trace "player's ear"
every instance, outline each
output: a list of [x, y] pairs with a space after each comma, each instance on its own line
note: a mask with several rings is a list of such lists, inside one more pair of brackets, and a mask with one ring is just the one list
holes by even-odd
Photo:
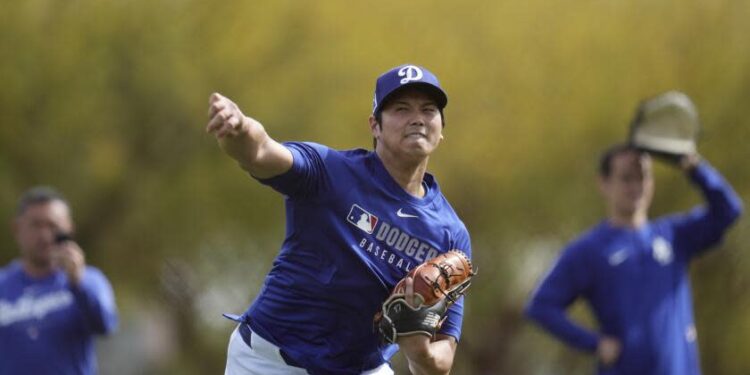
[[380, 131], [381, 130], [380, 125], [374, 115], [370, 115], [369, 119], [369, 126], [372, 134], [374, 138], [378, 138]]

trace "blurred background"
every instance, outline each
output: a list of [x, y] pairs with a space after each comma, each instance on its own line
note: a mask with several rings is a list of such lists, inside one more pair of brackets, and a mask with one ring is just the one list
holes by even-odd
[[[98, 341], [102, 374], [223, 374], [228, 337], [234, 326], [220, 313], [244, 311], [268, 271], [284, 234], [283, 198], [245, 175], [205, 131], [208, 96], [215, 90], [229, 96], [279, 140], [310, 140], [341, 149], [372, 146], [367, 123], [375, 78], [390, 67], [407, 62], [424, 65], [437, 74], [449, 95], [444, 143], [429, 163], [443, 190], [472, 233], [475, 261], [482, 271], [470, 292], [454, 374], [585, 374], [594, 367], [589, 356], [566, 348], [523, 319], [520, 312], [531, 290], [565, 244], [605, 215], [595, 184], [595, 162], [602, 148], [625, 139], [631, 114], [640, 100], [671, 89], [684, 90], [698, 106], [704, 127], [698, 150], [730, 180], [748, 206], [750, 202], [750, 105], [750, 2], [744, 0], [518, 1], [330, 1], [65, 0], [6, 1], [0, 14], [0, 185], [0, 264], [6, 264], [19, 254], [9, 228], [18, 196], [31, 185], [46, 184], [59, 188], [71, 201], [81, 243], [90, 263], [101, 268], [114, 284], [122, 321], [117, 335]], [[750, 374], [750, 245], [750, 221], [745, 217], [732, 229], [721, 246], [695, 263], [691, 271], [703, 369], [706, 374]], [[688, 209], [702, 200], [678, 171], [658, 164], [653, 216]], [[571, 309], [578, 320], [591, 323], [586, 307], [579, 303]], [[403, 358], [397, 357], [399, 373], [403, 372]]]

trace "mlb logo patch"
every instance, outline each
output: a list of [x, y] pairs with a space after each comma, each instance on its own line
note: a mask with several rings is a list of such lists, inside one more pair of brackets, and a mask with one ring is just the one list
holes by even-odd
[[353, 204], [349, 213], [347, 216], [347, 221], [364, 231], [372, 235], [378, 221], [378, 218], [362, 208], [356, 204]]

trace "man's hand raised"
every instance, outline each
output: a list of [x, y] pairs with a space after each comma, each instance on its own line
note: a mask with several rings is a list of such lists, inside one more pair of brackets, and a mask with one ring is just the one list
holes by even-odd
[[209, 121], [206, 127], [207, 132], [214, 135], [217, 139], [221, 139], [225, 137], [235, 137], [240, 134], [249, 132], [252, 119], [244, 115], [237, 105], [230, 99], [218, 93], [212, 93], [209, 99], [209, 106], [208, 115]]

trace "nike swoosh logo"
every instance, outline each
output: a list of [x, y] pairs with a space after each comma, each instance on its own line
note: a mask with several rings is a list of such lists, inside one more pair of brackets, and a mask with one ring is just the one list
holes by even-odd
[[402, 210], [400, 207], [399, 209], [396, 214], [397, 214], [397, 216], [404, 218], [418, 218], [418, 216], [416, 215], [409, 214], [402, 212]]

